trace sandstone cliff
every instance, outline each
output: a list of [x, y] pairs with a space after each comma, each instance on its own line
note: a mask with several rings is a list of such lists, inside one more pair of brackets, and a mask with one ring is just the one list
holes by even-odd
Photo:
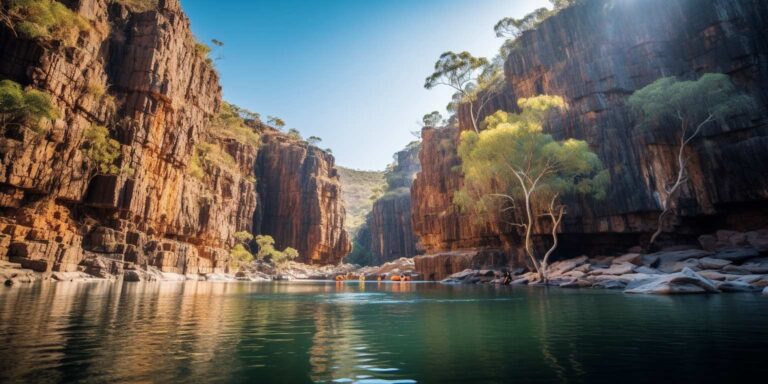
[[301, 256], [300, 261], [316, 264], [338, 263], [351, 249], [351, 244], [344, 226], [345, 213], [341, 198], [341, 187], [337, 171], [334, 167], [334, 157], [316, 147], [301, 143], [284, 135], [275, 133], [265, 133], [257, 162], [258, 191], [262, 199], [255, 217], [255, 233], [269, 234], [275, 239], [276, 245], [280, 249], [290, 246], [298, 250]]
[[[94, 257], [102, 259], [96, 267], [118, 274], [123, 267], [156, 266], [163, 271], [190, 274], [230, 271], [229, 251], [236, 231], [251, 230], [258, 199], [254, 177], [258, 145], [235, 139], [217, 130], [211, 123], [221, 110], [221, 92], [216, 71], [200, 50], [177, 0], [161, 0], [156, 9], [137, 13], [116, 2], [103, 0], [78, 0], [64, 3], [86, 20], [90, 28], [80, 34], [74, 47], [57, 42], [26, 39], [0, 24], [0, 79], [9, 79], [50, 93], [62, 116], [42, 135], [20, 127], [2, 127], [0, 146], [0, 259], [11, 259], [40, 271], [84, 269]], [[94, 125], [107, 126], [110, 137], [120, 142], [120, 175], [100, 175], [87, 155], [86, 129]], [[203, 143], [229, 162], [201, 161], [202, 172], [196, 175], [190, 169]], [[339, 218], [322, 216], [325, 212], [314, 212], [321, 226], [329, 222], [335, 232]], [[340, 204], [323, 191], [328, 205]], [[302, 212], [295, 212], [291, 220], [304, 216]], [[254, 133], [265, 128], [251, 124]], [[272, 174], [260, 172], [267, 179]]]
[[415, 174], [421, 169], [419, 159], [420, 145], [417, 141], [410, 144], [403, 150], [395, 154], [395, 161], [388, 168], [385, 173], [386, 185], [383, 195], [375, 201], [363, 227], [356, 237], [355, 247], [361, 247], [352, 255], [362, 254], [350, 261], [372, 265], [380, 265], [404, 257], [411, 257], [417, 254], [415, 237], [412, 225], [411, 195], [410, 191]]
[[[569, 105], [567, 112], [550, 122], [545, 129], [559, 139], [570, 137], [586, 140], [611, 172], [609, 195], [605, 201], [572, 201], [563, 230], [561, 250], [569, 252], [613, 252], [642, 242], [654, 228], [659, 206], [653, 195], [672, 174], [677, 128], [653, 135], [639, 131], [625, 103], [630, 94], [662, 76], [696, 77], [707, 72], [726, 72], [739, 87], [753, 95], [763, 107], [768, 103], [768, 23], [764, 17], [768, 12], [768, 4], [755, 0], [722, 1], [718, 0], [660, 0], [632, 1], [592, 0], [566, 9], [546, 20], [536, 29], [523, 34], [505, 64], [506, 86], [483, 115], [499, 109], [514, 111], [516, 98], [547, 94], [563, 96]], [[680, 216], [670, 228], [679, 241], [724, 227], [743, 230], [765, 226], [768, 194], [768, 130], [764, 110], [751, 115], [734, 117], [724, 124], [712, 124], [691, 149], [691, 177], [679, 203]], [[427, 129], [423, 132], [422, 171], [415, 182], [412, 195], [415, 230], [425, 251], [433, 254], [456, 249], [487, 248], [514, 256], [518, 240], [511, 228], [493, 223], [479, 223], [457, 212], [451, 204], [451, 197], [461, 184], [461, 176], [451, 170], [458, 162], [455, 150], [459, 131]], [[471, 129], [467, 113], [459, 113], [460, 130]]]

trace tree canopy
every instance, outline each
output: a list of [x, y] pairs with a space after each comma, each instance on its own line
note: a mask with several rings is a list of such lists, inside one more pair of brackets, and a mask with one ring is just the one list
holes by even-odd
[[549, 113], [566, 106], [561, 97], [545, 95], [518, 101], [521, 113], [510, 113], [498, 111], [484, 120], [485, 130], [479, 133], [466, 130], [462, 135], [458, 150], [462, 163], [461, 167], [464, 177], [464, 186], [454, 195], [454, 202], [464, 209], [483, 214], [488, 214], [497, 219], [505, 219], [511, 214], [517, 227], [522, 229], [525, 236], [525, 248], [534, 266], [541, 273], [545, 273], [547, 256], [541, 264], [531, 245], [530, 235], [537, 217], [544, 213], [553, 219], [553, 237], [566, 208], [560, 204], [562, 195], [574, 193], [594, 195], [599, 198], [604, 195], [608, 177], [597, 155], [592, 152], [586, 142], [573, 139], [557, 141], [550, 135], [543, 132], [543, 126]]
[[120, 143], [110, 137], [109, 131], [106, 127], [93, 124], [85, 131], [86, 147], [86, 155], [95, 169], [97, 174], [112, 175], [118, 175], [122, 170], [115, 164], [121, 154], [120, 149]]

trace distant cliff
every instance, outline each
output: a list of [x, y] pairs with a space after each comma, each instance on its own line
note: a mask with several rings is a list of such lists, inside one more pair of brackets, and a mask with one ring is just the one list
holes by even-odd
[[[612, 178], [606, 201], [571, 201], [561, 240], [563, 253], [614, 252], [647, 241], [660, 209], [654, 195], [671, 176], [676, 148], [675, 127], [653, 135], [636, 128], [632, 114], [626, 105], [627, 96], [664, 75], [695, 78], [706, 72], [726, 73], [742, 89], [754, 96], [764, 109], [750, 116], [735, 118], [721, 124], [712, 124], [691, 149], [691, 177], [681, 197], [680, 214], [667, 240], [685, 241], [720, 228], [747, 230], [768, 225], [768, 129], [764, 107], [768, 102], [768, 3], [757, 0], [656, 0], [634, 1], [588, 0], [563, 10], [520, 38], [505, 63], [506, 88], [494, 97], [494, 106], [483, 111], [483, 115], [502, 109], [515, 112], [517, 98], [546, 94], [563, 96], [570, 108], [544, 128], [558, 139], [573, 138], [586, 140], [608, 168]], [[455, 150], [460, 130], [472, 129], [466, 106], [459, 113], [459, 129], [423, 130], [422, 170], [414, 184], [412, 195], [414, 228], [426, 253], [436, 254], [452, 250], [489, 249], [507, 256], [494, 261], [519, 260], [519, 240], [511, 227], [498, 223], [479, 223], [456, 211], [450, 200], [461, 184], [461, 175], [452, 169], [460, 163]]]
[[255, 216], [255, 232], [272, 235], [279, 249], [289, 246], [296, 248], [301, 256], [300, 261], [317, 264], [336, 264], [351, 250], [351, 244], [344, 226], [345, 213], [341, 197], [341, 185], [337, 171], [334, 167], [334, 157], [316, 147], [299, 143], [295, 140], [280, 134], [264, 134], [262, 147], [259, 153], [257, 164], [258, 193], [263, 198]]
[[[315, 173], [329, 182], [307, 183], [296, 172], [300, 167], [288, 169], [256, 169], [259, 142], [243, 140], [223, 132], [214, 123], [222, 111], [221, 90], [215, 69], [191, 33], [188, 21], [177, 0], [160, 0], [158, 7], [137, 13], [119, 2], [103, 0], [64, 1], [86, 24], [70, 45], [56, 40], [43, 41], [18, 35], [5, 25], [0, 25], [0, 77], [50, 93], [61, 116], [42, 134], [23, 127], [3, 126], [0, 142], [0, 259], [11, 259], [38, 270], [76, 271], [89, 257], [104, 257], [111, 272], [148, 265], [170, 272], [193, 274], [231, 271], [229, 248], [234, 244], [233, 233], [252, 229], [256, 205], [293, 206], [282, 196], [265, 195], [261, 202], [255, 186], [292, 178], [303, 188], [317, 188], [305, 193], [317, 195], [321, 205], [305, 207], [312, 212], [295, 211], [282, 219], [294, 221], [310, 215], [318, 227], [310, 230], [302, 224], [292, 232], [279, 232], [276, 241], [302, 250], [314, 261], [335, 261], [345, 253], [342, 208], [331, 157], [323, 154], [301, 166], [307, 174]], [[94, 162], [86, 154], [93, 145], [85, 135], [92, 126], [106, 126], [110, 138], [119, 141], [119, 173], [112, 175], [95, 171]], [[253, 121], [245, 128], [254, 136], [265, 132], [263, 157], [273, 155], [279, 134]], [[289, 243], [297, 240], [317, 242], [324, 250]], [[285, 151], [308, 151], [304, 143], [290, 143]]]
[[420, 163], [418, 157], [420, 150], [419, 141], [410, 144], [403, 150], [395, 154], [395, 160], [385, 172], [386, 186], [381, 196], [375, 200], [363, 226], [356, 236], [355, 246], [358, 247], [350, 257], [350, 261], [364, 264], [379, 265], [389, 261], [403, 257], [411, 257], [417, 254], [415, 237], [412, 226], [411, 203], [411, 194], [410, 189], [415, 175], [420, 169]]

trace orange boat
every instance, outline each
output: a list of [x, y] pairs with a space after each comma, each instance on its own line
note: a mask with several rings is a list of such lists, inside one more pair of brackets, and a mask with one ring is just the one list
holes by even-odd
[[398, 275], [394, 275], [391, 277], [391, 281], [401, 281], [401, 277]]
[[345, 280], [343, 276], [339, 275], [335, 277], [335, 280], [338, 281], [343, 281]]

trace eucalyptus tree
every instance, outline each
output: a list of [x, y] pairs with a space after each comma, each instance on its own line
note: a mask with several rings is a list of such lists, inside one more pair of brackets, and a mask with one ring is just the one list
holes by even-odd
[[[567, 213], [563, 198], [567, 194], [582, 194], [603, 198], [608, 176], [596, 154], [592, 152], [586, 142], [572, 139], [557, 141], [550, 135], [543, 132], [543, 125], [550, 113], [565, 106], [561, 97], [543, 95], [528, 99], [519, 99], [520, 113], [510, 113], [499, 111], [485, 119], [485, 129], [479, 133], [468, 131], [462, 133], [458, 151], [462, 163], [461, 168], [464, 178], [464, 185], [454, 196], [454, 202], [461, 208], [482, 216], [489, 215], [498, 219], [511, 218], [507, 223], [515, 227], [523, 238], [525, 253], [542, 280], [546, 282], [549, 259], [558, 246], [558, 233], [563, 217]], [[551, 227], [552, 245], [541, 258], [533, 247], [532, 237], [534, 227], [541, 216], [549, 218]]]
[[488, 67], [490, 63], [486, 58], [476, 57], [466, 51], [458, 53], [450, 51], [442, 54], [434, 65], [434, 71], [430, 76], [426, 78], [424, 88], [431, 89], [439, 85], [447, 86], [455, 90], [457, 94], [461, 96], [461, 101], [468, 104], [473, 127], [475, 132], [479, 132], [479, 125], [476, 116], [476, 106], [480, 89], [481, 76], [488, 77]]
[[658, 218], [657, 228], [649, 241], [652, 246], [662, 232], [666, 220], [673, 212], [676, 197], [683, 186], [687, 184], [689, 159], [687, 154], [689, 145], [700, 136], [705, 127], [718, 121], [723, 121], [729, 116], [746, 113], [757, 107], [754, 99], [738, 90], [726, 74], [708, 73], [695, 80], [682, 80], [672, 77], [661, 78], [634, 93], [628, 100], [629, 104], [636, 112], [640, 120], [640, 126], [647, 130], [667, 130], [669, 126], [676, 126], [678, 133], [676, 148], [677, 153], [674, 178], [665, 182], [661, 190], [655, 193], [662, 211]]

